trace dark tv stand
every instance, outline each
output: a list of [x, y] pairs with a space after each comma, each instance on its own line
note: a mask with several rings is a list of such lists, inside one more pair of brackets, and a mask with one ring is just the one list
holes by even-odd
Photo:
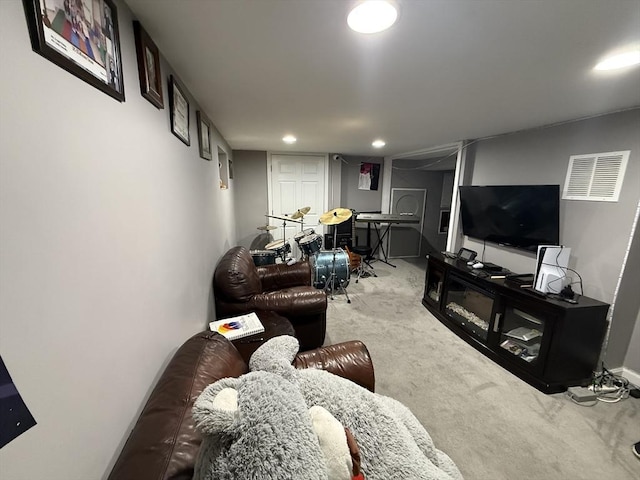
[[461, 338], [491, 359], [536, 388], [546, 393], [562, 392], [570, 386], [587, 385], [590, 381], [597, 364], [606, 329], [606, 316], [610, 305], [581, 295], [577, 304], [571, 304], [537, 295], [504, 279], [491, 279], [457, 260], [436, 255], [429, 255], [422, 303], [434, 316]]

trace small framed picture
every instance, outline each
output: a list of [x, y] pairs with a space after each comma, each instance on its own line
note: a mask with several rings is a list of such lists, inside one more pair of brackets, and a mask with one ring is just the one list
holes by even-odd
[[117, 10], [113, 0], [73, 1], [23, 0], [32, 48], [35, 52], [93, 86], [121, 102], [125, 101]]
[[199, 146], [199, 154], [201, 158], [211, 161], [212, 160], [211, 139], [211, 123], [204, 113], [200, 111], [196, 111]]
[[439, 229], [438, 233], [440, 234], [444, 234], [448, 233], [448, 229], [450, 217], [450, 210], [441, 210], [440, 213]]
[[172, 133], [188, 146], [190, 146], [189, 117], [190, 112], [188, 100], [184, 91], [177, 80], [171, 75], [169, 79], [169, 95], [170, 115], [171, 129]]
[[158, 48], [138, 21], [133, 22], [135, 38], [138, 67], [140, 86], [142, 96], [159, 109], [164, 109], [161, 72], [159, 52]]

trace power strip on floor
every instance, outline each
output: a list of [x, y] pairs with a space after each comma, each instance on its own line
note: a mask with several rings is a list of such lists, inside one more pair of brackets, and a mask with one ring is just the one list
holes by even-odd
[[620, 387], [609, 385], [589, 385], [588, 389], [593, 392], [597, 394], [618, 392], [617, 391], [621, 388]]
[[588, 388], [580, 387], [569, 387], [567, 391], [567, 395], [573, 400], [578, 403], [589, 402], [597, 400], [597, 395], [593, 391]]

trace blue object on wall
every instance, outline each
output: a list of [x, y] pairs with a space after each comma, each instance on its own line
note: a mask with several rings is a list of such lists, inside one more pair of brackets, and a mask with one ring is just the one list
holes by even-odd
[[0, 357], [0, 449], [36, 424], [36, 422], [25, 404], [12, 380], [1, 356]]

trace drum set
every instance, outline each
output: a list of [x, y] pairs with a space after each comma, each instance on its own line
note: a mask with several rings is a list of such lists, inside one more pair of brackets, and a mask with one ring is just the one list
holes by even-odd
[[[312, 283], [315, 288], [323, 289], [330, 294], [331, 300], [335, 291], [344, 293], [348, 303], [351, 303], [346, 288], [349, 283], [351, 270], [349, 256], [342, 248], [337, 248], [337, 228], [334, 228], [333, 250], [322, 250], [323, 237], [312, 228], [304, 228], [304, 216], [309, 213], [311, 207], [305, 207], [298, 210], [290, 216], [267, 215], [267, 217], [282, 220], [283, 235], [281, 239], [267, 244], [264, 250], [251, 250], [251, 254], [256, 265], [264, 265], [275, 264], [279, 258], [283, 263], [291, 264], [297, 261], [291, 257], [291, 246], [286, 237], [286, 223], [295, 223], [300, 224], [300, 230], [293, 238], [301, 253], [301, 260], [309, 260], [312, 272]], [[343, 208], [337, 208], [320, 215], [319, 224], [335, 226], [351, 218], [353, 211]], [[266, 225], [257, 228], [265, 231], [274, 230], [279, 227]]]

